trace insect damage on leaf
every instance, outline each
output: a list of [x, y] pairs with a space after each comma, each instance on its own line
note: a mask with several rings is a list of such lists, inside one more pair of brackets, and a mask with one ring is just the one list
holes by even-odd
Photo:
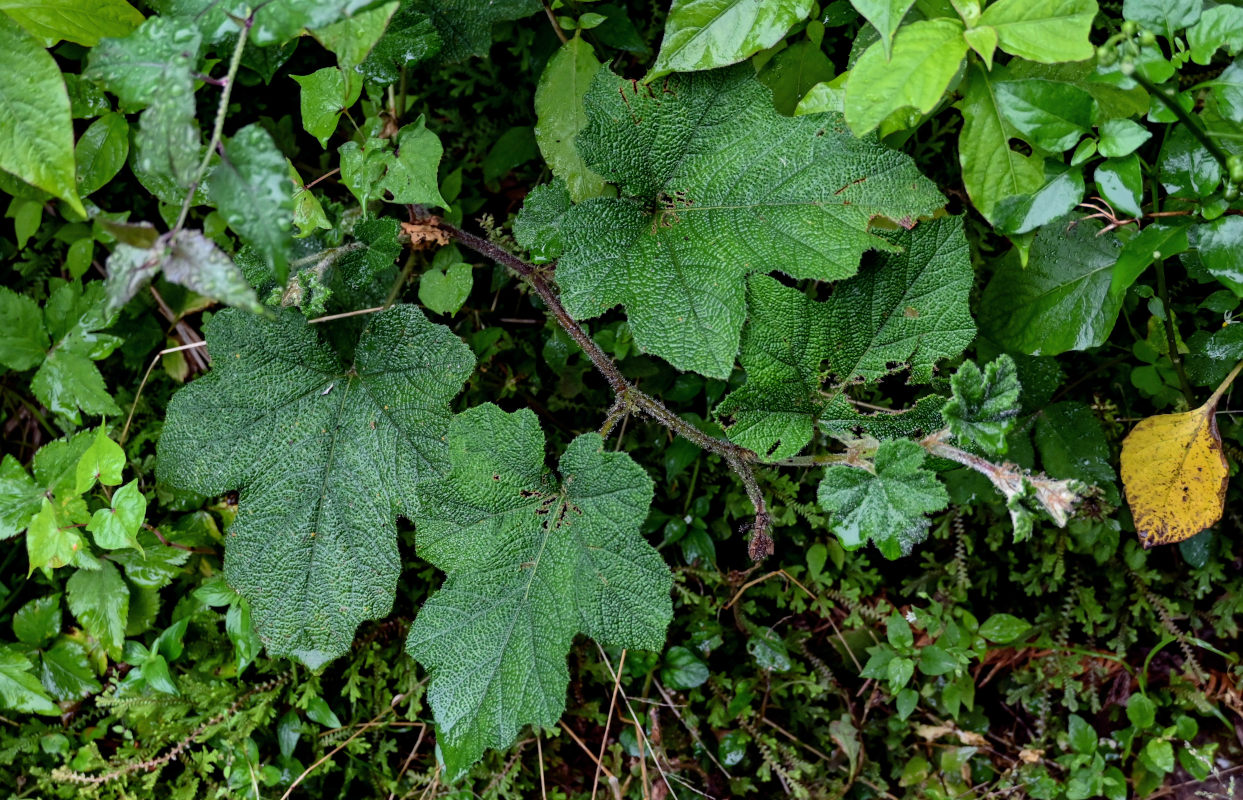
[[1124, 440], [1121, 453], [1121, 476], [1140, 541], [1145, 548], [1184, 541], [1216, 523], [1223, 514], [1229, 471], [1216, 421], [1216, 408], [1225, 391], [1243, 366], [1241, 361], [1203, 406], [1186, 412], [1153, 416], [1141, 421]]

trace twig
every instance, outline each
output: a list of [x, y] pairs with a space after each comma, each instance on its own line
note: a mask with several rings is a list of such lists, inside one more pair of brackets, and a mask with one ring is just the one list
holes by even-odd
[[[677, 800], [677, 795], [665, 771], [656, 755], [655, 750], [641, 725], [636, 725], [636, 739], [640, 741], [646, 741], [648, 748], [651, 750], [654, 762], [671, 796]], [[611, 675], [616, 681], [620, 680], [620, 670], [615, 671], [604, 650], [599, 642], [595, 642], [603, 662]], [[621, 691], [623, 701], [631, 717], [637, 721], [638, 717], [626, 693]]]
[[597, 760], [597, 769], [593, 777], [591, 800], [595, 800], [598, 787], [599, 777], [605, 750], [607, 746], [609, 732], [620, 685], [620, 673], [625, 661], [627, 650], [623, 649], [612, 692], [608, 713]]
[[318, 317], [308, 320], [306, 324], [316, 324], [343, 318], [375, 313], [385, 310], [389, 306], [379, 306], [370, 308], [335, 314]]
[[[608, 383], [615, 395], [627, 405], [703, 449], [723, 457], [740, 479], [755, 510], [749, 552], [753, 560], [758, 561], [772, 554], [771, 520], [753, 468], [758, 459], [757, 454], [732, 442], [706, 434], [665, 407], [659, 400], [640, 390], [626, 378], [616, 364], [566, 310], [546, 270], [535, 267], [487, 239], [467, 232], [439, 219], [434, 224], [462, 245], [518, 273], [543, 301], [547, 311], [577, 344]], [[420, 216], [418, 207], [409, 206], [412, 219]]]
[[616, 777], [602, 762], [596, 755], [566, 724], [562, 723], [558, 727], [567, 734], [596, 764], [599, 769], [612, 781], [616, 781]]
[[308, 190], [330, 177], [339, 173], [340, 171], [340, 166], [327, 172], [315, 179], [310, 183], [302, 186], [302, 189]]
[[398, 695], [389, 706], [371, 720], [360, 726], [358, 730], [343, 741], [337, 746], [304, 770], [293, 782], [279, 800], [288, 800], [296, 787], [313, 771], [319, 766], [329, 760], [365, 731], [378, 724], [382, 718], [393, 712], [397, 703], [404, 699], [404, 695]]
[[543, 0], [542, 5], [554, 31], [562, 44], [568, 43], [568, 40], [561, 28], [547, 0]]
[[394, 782], [394, 789], [390, 794], [388, 800], [396, 800], [396, 789], [405, 773], [407, 772], [425, 737], [428, 729], [428, 725], [423, 725], [416, 741], [404, 762], [402, 767]]
[[142, 527], [152, 533], [163, 546], [169, 547], [186, 551], [192, 553], [216, 555], [216, 551], [211, 548], [199, 548], [186, 545], [176, 542], [169, 542], [157, 527], [144, 522]]
[[119, 444], [124, 444], [139, 400], [151, 373], [154, 367], [164, 355], [180, 351], [188, 350], [204, 346], [206, 342], [200, 341], [194, 343], [161, 350], [157, 353], [148, 367], [133, 400], [125, 425], [119, 439]]
[[224, 81], [212, 134], [205, 151], [204, 156], [197, 169], [195, 177], [191, 183], [176, 222], [172, 230], [173, 234], [182, 229], [193, 201], [193, 197], [204, 176], [217, 147], [221, 141], [231, 93], [240, 64], [244, 49], [253, 21], [253, 15], [244, 19], [239, 36], [230, 60], [227, 74]]
[[691, 735], [695, 742], [699, 744], [708, 757], [728, 779], [732, 780], [733, 776], [718, 760], [713, 754], [712, 749], [705, 744], [697, 731], [687, 724], [679, 709], [668, 692], [658, 680], [654, 680], [653, 684], [681, 724]]

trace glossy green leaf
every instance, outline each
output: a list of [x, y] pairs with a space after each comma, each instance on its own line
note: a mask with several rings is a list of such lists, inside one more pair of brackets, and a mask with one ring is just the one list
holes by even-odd
[[1222, 178], [1221, 165], [1208, 151], [1183, 125], [1174, 125], [1169, 131], [1165, 138], [1157, 166], [1157, 173], [1165, 190], [1173, 197], [1200, 198], [1208, 196], [1219, 186]]
[[72, 123], [69, 99], [63, 78], [55, 61], [39, 42], [4, 13], [0, 13], [0, 70], [6, 77], [0, 81], [0, 169], [64, 200], [79, 214], [86, 216], [76, 189]]
[[58, 592], [30, 600], [14, 613], [12, 620], [13, 631], [18, 641], [36, 648], [42, 648], [60, 633], [62, 624], [61, 613], [61, 594]]
[[90, 664], [86, 649], [80, 642], [66, 638], [61, 638], [52, 647], [41, 654], [41, 666], [40, 675], [41, 683], [51, 696], [61, 701], [78, 701], [100, 692], [102, 688]]
[[575, 147], [575, 139], [587, 122], [583, 99], [600, 64], [591, 45], [577, 35], [560, 48], [547, 64], [536, 88], [534, 104], [536, 116], [535, 137], [540, 150], [552, 173], [565, 181], [571, 197], [576, 203], [604, 192], [604, 180], [589, 169]]
[[119, 660], [125, 636], [125, 627], [129, 606], [129, 589], [115, 566], [111, 562], [103, 561], [97, 570], [78, 569], [66, 583], [67, 606], [88, 634], [96, 639], [113, 660]]
[[321, 203], [314, 193], [306, 187], [304, 182], [292, 164], [287, 161], [289, 168], [289, 175], [295, 187], [293, 198], [294, 208], [293, 224], [298, 230], [294, 238], [304, 238], [311, 235], [321, 229], [329, 230], [333, 227], [328, 220]]
[[710, 675], [708, 666], [690, 650], [681, 646], [673, 646], [665, 652], [660, 673], [661, 682], [668, 688], [678, 691], [684, 691], [701, 685], [707, 681]]
[[262, 254], [278, 280], [284, 282], [288, 268], [288, 256], [292, 243], [293, 200], [285, 159], [266, 130], [257, 123], [241, 128], [225, 145], [224, 158], [211, 175], [208, 185], [211, 198], [232, 229], [248, 244]]
[[890, 58], [893, 35], [916, 0], [850, 0], [851, 4], [880, 34], [882, 45], [886, 59]]
[[1143, 177], [1138, 156], [1133, 154], [1124, 158], [1108, 159], [1097, 166], [1093, 176], [1097, 189], [1103, 198], [1109, 202], [1117, 214], [1129, 217], [1142, 217]]
[[97, 430], [94, 440], [78, 462], [75, 472], [77, 493], [82, 494], [93, 488], [97, 479], [102, 485], [115, 486], [121, 483], [126, 460], [125, 454], [122, 448], [108, 436], [105, 426], [101, 425]]
[[17, 459], [11, 454], [5, 454], [0, 461], [0, 541], [11, 538], [23, 530], [35, 514], [40, 510], [45, 489], [33, 480]]
[[53, 716], [60, 714], [60, 710], [52, 701], [37, 678], [32, 673], [34, 665], [30, 661], [16, 646], [0, 646], [0, 707], [23, 713], [35, 713]]
[[973, 69], [963, 98], [958, 105], [963, 115], [963, 124], [958, 141], [959, 157], [964, 185], [976, 209], [988, 220], [996, 220], [998, 208], [1006, 198], [1032, 194], [1042, 186], [1044, 180], [1042, 159], [1017, 152], [1010, 147], [1010, 139], [1019, 135], [999, 107], [994, 81], [1005, 77], [1005, 69], [996, 64], [991, 74], [977, 67]]
[[1101, 124], [1099, 131], [1100, 138], [1099, 151], [1101, 155], [1111, 158], [1123, 157], [1129, 155], [1151, 138], [1152, 134], [1148, 129], [1129, 119], [1110, 119]]
[[1142, 730], [1152, 727], [1155, 723], [1157, 707], [1151, 699], [1142, 693], [1137, 693], [1130, 696], [1126, 704], [1126, 713], [1128, 718], [1135, 727]]
[[1083, 403], [1061, 402], [1043, 408], [1037, 418], [1034, 436], [1036, 446], [1040, 456], [1042, 470], [1051, 477], [1061, 479], [1076, 479], [1105, 490], [1107, 502], [1117, 504], [1120, 499], [1114, 486], [1117, 476], [1113, 468], [1110, 447], [1099, 422], [1091, 407]]
[[767, 92], [746, 67], [669, 78], [669, 94], [652, 93], [604, 70], [599, 73], [586, 99], [589, 125], [578, 137], [578, 146], [589, 167], [617, 186], [622, 198], [596, 198], [572, 207], [559, 225], [564, 247], [557, 269], [564, 305], [579, 320], [596, 316], [617, 305], [625, 305], [636, 343], [679, 367], [718, 377], [729, 376], [737, 352], [744, 314], [744, 275], [778, 269], [796, 278], [839, 279], [855, 274], [861, 253], [869, 249], [895, 250], [897, 246], [869, 230], [872, 218], [910, 219], [927, 214], [944, 202], [933, 186], [918, 174], [908, 157], [851, 136], [837, 115], [778, 116]]
[[416, 511], [415, 483], [439, 469], [449, 417], [448, 403], [473, 369], [470, 351], [445, 328], [429, 324], [413, 306], [398, 306], [371, 316], [349, 364], [319, 338], [319, 330], [293, 311], [270, 321], [232, 309], [217, 313], [206, 327], [207, 344], [214, 357], [214, 370], [181, 389], [172, 400], [158, 448], [157, 473], [163, 482], [209, 495], [239, 488], [239, 514], [229, 530], [225, 560], [225, 577], [252, 605], [256, 630], [272, 655], [291, 655], [313, 666], [347, 652], [359, 623], [389, 614], [400, 566], [396, 545], [396, 516]]
[[1120, 297], [1151, 264], [1158, 260], [1180, 254], [1189, 248], [1188, 226], [1165, 225], [1159, 223], [1149, 225], [1125, 243], [1114, 266], [1110, 289], [1111, 293]]
[[1195, 226], [1192, 230], [1192, 242], [1199, 252], [1200, 261], [1209, 272], [1238, 296], [1243, 296], [1243, 218], [1228, 214], [1211, 222]]
[[420, 484], [416, 522], [420, 556], [447, 573], [443, 586], [424, 604], [410, 632], [406, 649], [432, 674], [428, 694], [450, 778], [480, 757], [486, 747], [509, 747], [523, 724], [553, 726], [563, 713], [569, 675], [565, 659], [575, 635], [581, 632], [606, 645], [651, 650], [662, 649], [671, 615], [671, 576], [660, 555], [638, 534], [653, 496], [652, 480], [627, 454], [608, 451], [597, 433], [582, 434], [571, 442], [560, 460], [560, 480], [544, 468], [545, 439], [533, 412], [526, 409], [508, 415], [489, 403], [455, 416], [448, 434], [450, 469], [447, 479]]
[[313, 30], [310, 34], [327, 49], [336, 55], [339, 64], [348, 85], [361, 84], [360, 71], [356, 68], [365, 61], [385, 31], [399, 4], [393, 1], [347, 17], [331, 24]]
[[673, 72], [687, 72], [712, 69], [736, 63], [777, 44], [794, 24], [806, 18], [812, 12], [812, 0], [673, 0], [665, 25], [662, 43], [655, 63], [647, 79], [651, 81]]
[[970, 28], [963, 33], [964, 39], [968, 44], [983, 60], [987, 69], [991, 70], [998, 42], [998, 34], [995, 28], [988, 26]]
[[402, 69], [412, 67], [438, 54], [441, 49], [441, 38], [428, 14], [408, 4], [403, 4], [392, 17], [383, 35], [358, 69], [369, 82], [384, 85], [391, 84], [400, 80]]
[[[928, 383], [938, 360], [958, 356], [972, 340], [975, 330], [968, 311], [968, 297], [973, 279], [960, 217], [924, 222], [892, 239], [903, 248], [902, 254], [886, 254], [865, 265], [857, 276], [837, 284], [828, 302], [817, 302], [767, 276], [751, 276], [747, 300], [749, 320], [742, 337], [741, 363], [747, 372], [747, 383], [727, 396], [715, 412], [727, 420], [729, 439], [775, 461], [796, 454], [811, 440], [817, 419], [850, 386], [862, 380], [872, 381], [909, 367], [913, 383]], [[832, 391], [821, 392], [825, 366], [832, 375]]]
[[1200, 18], [1203, 8], [1203, 0], [1124, 0], [1122, 11], [1124, 18], [1141, 24], [1153, 32], [1172, 39], [1177, 31], [1195, 24]]
[[875, 454], [874, 471], [846, 465], [832, 465], [826, 468], [818, 490], [818, 502], [833, 515], [830, 526], [845, 548], [854, 549], [871, 540], [885, 557], [895, 559], [910, 553], [912, 548], [926, 537], [930, 524], [925, 515], [946, 508], [949, 496], [934, 474], [924, 467], [925, 452], [917, 443], [907, 440], [882, 441]]
[[990, 616], [980, 627], [980, 635], [992, 642], [1006, 644], [1016, 641], [1026, 634], [1032, 628], [1029, 622], [1007, 613], [997, 613]]
[[1028, 233], [1072, 212], [1084, 198], [1085, 185], [1081, 169], [1071, 168], [1053, 178], [1033, 194], [1013, 196], [1003, 199], [994, 215], [994, 226], [998, 232], [1013, 235]]
[[1034, 240], [1026, 268], [1013, 252], [1002, 260], [981, 298], [977, 317], [982, 333], [1009, 350], [1036, 355], [1050, 355], [1097, 346], [1104, 342], [1113, 328], [1125, 293], [1111, 290], [1113, 267], [1122, 245], [1112, 236], [1095, 236], [1101, 226], [1094, 221], [1082, 220], [1072, 225], [1062, 219], [1041, 229]]
[[540, 0], [412, 0], [409, 5], [429, 16], [443, 43], [440, 54], [441, 61], [450, 62], [460, 61], [472, 56], [486, 56], [491, 46], [493, 25], [498, 22], [521, 19], [543, 11]]
[[1095, 50], [1089, 38], [1092, 21], [1098, 10], [1096, 0], [997, 0], [986, 7], [977, 24], [996, 28], [1001, 49], [1009, 53], [1031, 61], [1047, 63], [1082, 61], [1093, 57]]
[[800, 102], [813, 87], [833, 79], [836, 72], [834, 65], [824, 53], [818, 44], [810, 40], [802, 40], [782, 49], [768, 61], [758, 75], [758, 79], [773, 92], [774, 107], [783, 115], [793, 115]]
[[1243, 60], [1236, 60], [1217, 77], [1211, 83], [1218, 110], [1224, 118], [1236, 123], [1243, 122]]
[[123, 0], [91, 0], [87, 3], [80, 0], [0, 0], [0, 11], [6, 14], [49, 47], [63, 39], [89, 47], [96, 45], [104, 37], [123, 37], [143, 22], [143, 15]]
[[138, 488], [137, 480], [133, 480], [123, 486], [113, 494], [111, 508], [103, 508], [96, 511], [87, 527], [99, 547], [110, 550], [126, 547], [141, 549], [136, 537], [146, 517], [147, 501]]
[[78, 283], [69, 283], [55, 290], [49, 298], [44, 309], [45, 326], [54, 343], [32, 380], [31, 387], [36, 397], [54, 412], [76, 419], [80, 410], [89, 414], [119, 415], [120, 411], [107, 391], [102, 375], [92, 362], [107, 357], [121, 342], [121, 338], [98, 332], [113, 323], [113, 316], [108, 312], [102, 282], [91, 282], [83, 289]]
[[1208, 65], [1218, 50], [1224, 47], [1231, 57], [1243, 50], [1243, 8], [1227, 5], [1220, 5], [1204, 10], [1200, 18], [1186, 33], [1191, 58], [1196, 64]]
[[300, 103], [302, 123], [305, 130], [320, 141], [321, 146], [325, 146], [336, 129], [342, 113], [357, 101], [361, 91], [361, 82], [348, 86], [342, 71], [336, 67], [326, 67], [308, 75], [291, 76], [301, 86]]
[[111, 181], [125, 164], [129, 151], [129, 127], [123, 115], [108, 112], [95, 121], [84, 131], [75, 148], [76, 178], [79, 195], [84, 197], [93, 193]]
[[434, 268], [422, 274], [419, 283], [418, 294], [420, 303], [436, 314], [455, 314], [461, 307], [469, 295], [473, 285], [472, 268], [470, 264], [457, 263], [449, 265], [443, 272]]
[[1028, 78], [1023, 80], [994, 82], [993, 86], [999, 109], [1014, 128], [1030, 143], [1052, 153], [1060, 153], [1075, 145], [1081, 136], [1092, 127], [1095, 103], [1090, 93], [1069, 83]]
[[986, 365], [983, 371], [971, 360], [964, 361], [950, 378], [951, 397], [942, 408], [942, 415], [952, 434], [961, 441], [974, 443], [990, 455], [997, 456], [1004, 455], [1007, 450], [1007, 438], [1013, 429], [1020, 410], [1019, 399], [1021, 389], [1015, 363], [1010, 356], [1003, 354]]
[[931, 112], [941, 100], [951, 80], [958, 71], [967, 50], [962, 23], [950, 18], [915, 22], [901, 28], [893, 42], [892, 57], [887, 59], [883, 43], [876, 42], [861, 56], [852, 69], [846, 86], [845, 117], [855, 135], [863, 135], [873, 130], [898, 109], [913, 107], [923, 114]]
[[44, 325], [39, 304], [30, 298], [0, 285], [0, 363], [16, 371], [27, 370], [43, 362], [51, 345], [51, 341]]

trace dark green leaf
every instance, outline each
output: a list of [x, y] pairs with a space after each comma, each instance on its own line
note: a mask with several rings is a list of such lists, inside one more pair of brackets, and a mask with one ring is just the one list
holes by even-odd
[[542, 11], [540, 0], [412, 0], [411, 7], [428, 14], [443, 43], [439, 58], [446, 62], [460, 61], [472, 56], [486, 56], [491, 46], [493, 25], [498, 22], [520, 19]]
[[79, 139], [75, 149], [76, 177], [79, 195], [84, 197], [93, 193], [111, 181], [124, 165], [129, 152], [129, 127], [123, 115], [108, 112], [91, 124]]
[[125, 629], [129, 606], [129, 589], [117, 568], [111, 562], [103, 561], [98, 569], [77, 569], [66, 584], [67, 606], [88, 634], [95, 638], [112, 659], [119, 660], [125, 636]]
[[80, 642], [62, 637], [52, 648], [42, 653], [41, 682], [50, 695], [58, 700], [67, 701], [79, 701], [101, 691], [102, 687], [91, 667], [85, 647]]
[[[292, 186], [287, 174], [286, 162], [267, 131], [257, 123], [241, 128], [227, 143], [223, 160], [209, 178], [209, 192], [213, 201], [230, 226], [244, 241], [262, 254], [280, 283], [284, 281], [288, 270], [288, 255], [292, 242], [292, 221], [293, 215]], [[194, 264], [207, 247], [193, 247], [186, 265]]]
[[42, 648], [60, 633], [62, 624], [60, 600], [62, 595], [58, 592], [29, 601], [14, 613], [12, 620], [13, 631], [18, 641], [36, 648]]
[[1012, 235], [1028, 233], [1072, 212], [1084, 198], [1085, 186], [1081, 168], [1071, 168], [1059, 174], [1034, 193], [1030, 195], [1009, 196], [1002, 199], [994, 215], [994, 227], [1000, 232]]
[[416, 65], [438, 54], [441, 49], [441, 38], [427, 13], [404, 3], [393, 16], [384, 34], [358, 69], [368, 81], [383, 85], [395, 83], [400, 79], [402, 69]]
[[1020, 387], [1016, 366], [1012, 358], [1004, 354], [987, 364], [983, 371], [971, 360], [965, 361], [950, 378], [952, 397], [942, 408], [942, 414], [951, 431], [958, 439], [975, 443], [991, 455], [1004, 455], [1007, 450], [1007, 438], [1013, 427], [1019, 412]]
[[992, 84], [999, 108], [1016, 130], [1035, 146], [1053, 153], [1060, 153], [1075, 145], [1079, 138], [1090, 129], [1093, 123], [1095, 100], [1088, 92], [1072, 84], [1054, 81], [1029, 78], [1024, 80], [996, 82]]
[[1221, 166], [1202, 144], [1182, 125], [1174, 125], [1166, 136], [1158, 163], [1158, 174], [1165, 190], [1175, 197], [1197, 198], [1207, 196], [1217, 188], [1222, 178]]
[[681, 646], [673, 646], [665, 652], [660, 673], [662, 683], [668, 688], [681, 691], [697, 687], [706, 682], [710, 674], [708, 666], [691, 651]]
[[1211, 222], [1194, 226], [1191, 230], [1191, 241], [1198, 250], [1200, 261], [1210, 273], [1239, 296], [1243, 296], [1243, 218], [1229, 214]]

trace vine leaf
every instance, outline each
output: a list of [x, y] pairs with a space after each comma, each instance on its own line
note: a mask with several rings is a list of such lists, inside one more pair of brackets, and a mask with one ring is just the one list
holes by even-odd
[[383, 35], [360, 66], [359, 70], [368, 81], [382, 85], [392, 84], [400, 79], [402, 69], [421, 62], [438, 54], [441, 49], [441, 38], [428, 15], [404, 3], [392, 17]]
[[103, 37], [125, 36], [144, 21], [143, 15], [123, 0], [94, 0], [90, 3], [80, 3], [75, 0], [43, 0], [33, 3], [22, 0], [0, 0], [0, 11], [12, 18], [49, 48], [63, 39], [88, 47], [96, 46]]
[[[716, 414], [733, 420], [727, 432], [731, 440], [775, 461], [796, 454], [811, 440], [816, 423], [825, 411], [835, 422], [823, 427], [833, 430], [873, 427], [884, 429], [916, 419], [898, 413], [871, 417], [848, 411], [844, 389], [861, 380], [873, 381], [909, 366], [913, 383], [928, 383], [938, 360], [958, 356], [975, 336], [967, 302], [974, 277], [960, 218], [948, 217], [927, 222], [892, 236], [889, 242], [903, 249], [898, 253], [881, 253], [852, 278], [836, 285], [828, 302], [817, 302], [767, 276], [753, 276], [749, 283], [747, 304], [750, 321], [742, 336], [741, 361], [747, 372], [747, 383], [724, 399]], [[821, 392], [825, 361], [835, 380], [830, 390]], [[926, 422], [930, 415], [920, 412], [919, 422]]]
[[1010, 356], [1003, 354], [985, 366], [983, 371], [971, 360], [965, 361], [950, 379], [952, 396], [942, 409], [943, 418], [956, 438], [974, 442], [991, 455], [1005, 455], [1007, 448], [1006, 439], [1014, 424], [1020, 409], [1019, 404], [1020, 386], [1015, 363]]
[[1140, 541], [1144, 547], [1182, 542], [1214, 524], [1222, 517], [1229, 475], [1229, 469], [1216, 422], [1216, 408], [1222, 396], [1243, 367], [1242, 361], [1201, 407], [1182, 413], [1158, 415], [1142, 420], [1124, 439], [1121, 452], [1121, 477]]
[[507, 748], [525, 723], [551, 727], [563, 713], [568, 677], [566, 657], [575, 634], [583, 633], [606, 645], [649, 650], [662, 649], [671, 613], [671, 576], [661, 557], [638, 533], [654, 494], [651, 479], [627, 454], [606, 451], [599, 434], [580, 434], [560, 458], [560, 481], [544, 468], [545, 439], [533, 412], [527, 409], [509, 414], [488, 403], [455, 416], [449, 430], [449, 473], [447, 479], [420, 484], [416, 542], [421, 556], [447, 573], [444, 586], [425, 603], [408, 636], [407, 651], [432, 673], [428, 697], [436, 718], [439, 744], [451, 777], [476, 761], [487, 747]]
[[232, 308], [218, 313], [206, 326], [207, 346], [215, 362], [211, 372], [181, 389], [171, 401], [158, 449], [157, 474], [162, 482], [210, 495], [240, 489], [238, 516], [229, 531], [225, 562], [225, 578], [252, 606], [255, 628], [273, 656], [291, 655], [313, 667], [346, 652], [361, 621], [382, 617], [390, 611], [400, 567], [396, 544], [396, 518], [416, 511], [415, 483], [441, 470], [450, 415], [448, 404], [474, 368], [470, 350], [446, 328], [431, 323], [413, 306], [398, 306], [371, 317], [348, 364], [318, 337], [317, 329], [291, 310], [270, 321]]
[[868, 229], [876, 216], [909, 222], [942, 206], [944, 200], [908, 156], [851, 136], [840, 116], [826, 113], [783, 118], [774, 111], [770, 93], [746, 66], [679, 76], [645, 86], [601, 69], [585, 99], [588, 124], [576, 140], [587, 166], [618, 187], [621, 198], [593, 198], [570, 208], [560, 225], [564, 246], [557, 273], [566, 309], [579, 320], [597, 316], [617, 305], [625, 306], [638, 345], [681, 368], [724, 379], [732, 371], [745, 314], [745, 275], [778, 270], [798, 279], [840, 280], [856, 273], [862, 252], [872, 249], [898, 251], [898, 245]]
[[948, 506], [948, 493], [932, 472], [923, 466], [926, 455], [920, 444], [904, 439], [880, 442], [876, 451], [872, 470], [839, 464], [827, 467], [818, 489], [818, 498], [821, 505], [833, 514], [830, 526], [845, 548], [854, 549], [871, 540], [886, 558], [894, 559], [910, 553], [912, 548], [925, 538], [930, 524], [924, 515], [942, 510]]

